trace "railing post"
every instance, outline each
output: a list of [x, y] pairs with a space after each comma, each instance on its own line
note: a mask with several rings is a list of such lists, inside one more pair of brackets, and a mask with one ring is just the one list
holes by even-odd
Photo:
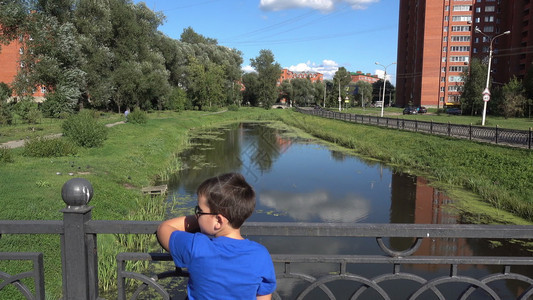
[[532, 131], [531, 132], [531, 127], [529, 127], [529, 135], [528, 148], [531, 149], [531, 139], [533, 139], [533, 135], [531, 135]]
[[63, 200], [67, 205], [63, 210], [63, 233], [61, 237], [62, 264], [63, 276], [63, 296], [65, 300], [76, 299], [87, 299], [94, 300], [98, 298], [98, 289], [96, 249], [96, 238], [87, 236], [85, 230], [86, 223], [91, 219], [91, 213], [92, 207], [87, 206], [93, 195], [93, 189], [91, 184], [87, 180], [80, 178], [75, 178], [68, 181], [63, 185], [61, 193]]
[[495, 143], [498, 144], [498, 127], [499, 129], [498, 125], [496, 125], [495, 130]]

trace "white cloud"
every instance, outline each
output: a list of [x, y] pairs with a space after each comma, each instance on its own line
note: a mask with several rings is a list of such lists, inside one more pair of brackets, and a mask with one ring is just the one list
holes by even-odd
[[248, 73], [255, 72], [257, 71], [252, 67], [253, 66], [247, 65], [245, 66], [244, 66], [241, 68], [244, 73]]
[[378, 0], [260, 0], [260, 9], [268, 11], [276, 11], [288, 9], [301, 8], [309, 8], [318, 10], [324, 12], [332, 11], [338, 3], [346, 3], [352, 7], [352, 9], [366, 9], [370, 4], [375, 3], [380, 1]]
[[[386, 72], [382, 69], [377, 69], [376, 68], [375, 73], [378, 77], [378, 78], [383, 79], [384, 77], [384, 73]], [[387, 81], [391, 81], [391, 77], [390, 73], [388, 74], [387, 75]]]
[[293, 65], [287, 68], [291, 71], [296, 72], [318, 72], [324, 75], [324, 79], [332, 79], [336, 71], [338, 70], [339, 66], [334, 60], [323, 60], [321, 64], [317, 64], [313, 62], [308, 61], [305, 63], [298, 63], [297, 65]]

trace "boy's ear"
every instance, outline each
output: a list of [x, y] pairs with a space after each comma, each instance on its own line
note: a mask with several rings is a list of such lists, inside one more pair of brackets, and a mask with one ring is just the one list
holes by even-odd
[[219, 215], [216, 215], [216, 220], [215, 229], [217, 230], [221, 228], [222, 228], [223, 225], [228, 222], [221, 214], [217, 214]]

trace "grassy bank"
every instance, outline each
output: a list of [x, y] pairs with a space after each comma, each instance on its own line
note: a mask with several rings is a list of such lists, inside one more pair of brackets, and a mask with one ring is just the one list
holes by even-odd
[[[176, 155], [188, 145], [187, 134], [191, 128], [216, 126], [240, 120], [253, 120], [271, 118], [269, 111], [249, 109], [237, 112], [228, 112], [217, 114], [208, 114], [204, 112], [162, 113], [150, 114], [148, 124], [140, 125], [127, 123], [109, 128], [108, 138], [101, 148], [81, 150], [76, 156], [53, 158], [34, 158], [21, 156], [22, 149], [12, 149], [15, 162], [0, 164], [0, 197], [2, 205], [0, 212], [0, 219], [7, 220], [23, 219], [42, 220], [58, 220], [62, 218], [60, 211], [65, 205], [61, 198], [61, 186], [72, 177], [83, 177], [91, 182], [95, 193], [90, 205], [94, 206], [93, 219], [138, 220], [142, 219], [161, 220], [163, 216], [162, 203], [161, 199], [154, 198], [154, 202], [141, 196], [140, 187], [151, 185], [158, 179], [180, 167]], [[30, 251], [43, 252], [45, 259], [45, 278], [47, 299], [58, 299], [61, 293], [61, 283], [60, 242], [58, 236], [27, 235], [3, 235], [0, 239], [0, 251]], [[117, 270], [112, 268], [117, 250], [123, 247], [115, 237], [102, 235], [98, 239], [101, 262], [99, 266], [102, 280], [113, 280]], [[29, 269], [27, 264], [6, 267], [6, 263], [0, 263], [0, 270], [7, 271], [12, 274]], [[8, 287], [0, 291], [0, 299], [13, 299], [14, 288]], [[145, 244], [156, 243], [153, 235]], [[107, 117], [102, 122], [110, 122]]]
[[[151, 113], [147, 124], [141, 125], [128, 123], [110, 128], [109, 137], [101, 148], [81, 150], [76, 156], [56, 158], [30, 158], [21, 156], [22, 149], [13, 149], [15, 162], [0, 164], [0, 200], [2, 204], [0, 219], [58, 220], [62, 218], [60, 211], [65, 205], [60, 196], [61, 186], [72, 177], [84, 177], [92, 183], [95, 193], [92, 202], [94, 219], [159, 220], [163, 218], [162, 201], [157, 198], [144, 198], [140, 192], [141, 187], [150, 185], [179, 169], [180, 162], [176, 155], [188, 146], [189, 129], [204, 127], [215, 127], [238, 121], [279, 120], [320, 138], [350, 149], [361, 155], [383, 161], [402, 170], [434, 178], [434, 182], [449, 187], [464, 187], [474, 191], [487, 203], [533, 220], [533, 182], [533, 152], [426, 135], [348, 123], [305, 115], [287, 110], [242, 109], [238, 111], [211, 114], [203, 112]], [[61, 292], [61, 267], [59, 253], [59, 236], [15, 236], [3, 235], [0, 239], [0, 251], [32, 251], [43, 252], [45, 256], [45, 280], [48, 299], [58, 299]], [[112, 268], [114, 255], [125, 246], [113, 236], [99, 236], [100, 271], [104, 273], [100, 280], [114, 278], [116, 270]], [[4, 263], [0, 263], [0, 270], [17, 271], [29, 269], [27, 265], [6, 268]], [[0, 299], [11, 299], [12, 288], [6, 288], [0, 294]], [[112, 120], [120, 120], [121, 116], [117, 115], [101, 120], [107, 124]], [[149, 236], [143, 245], [155, 244], [155, 236]]]
[[293, 112], [283, 116], [283, 121], [288, 124], [299, 128], [317, 137], [353, 150], [361, 155], [379, 160], [405, 171], [427, 176], [435, 183], [448, 188], [461, 187], [472, 191], [484, 201], [494, 207], [502, 209], [532, 222], [533, 220], [533, 154], [531, 150], [515, 149], [417, 133], [404, 132], [391, 129], [386, 129], [305, 115]]

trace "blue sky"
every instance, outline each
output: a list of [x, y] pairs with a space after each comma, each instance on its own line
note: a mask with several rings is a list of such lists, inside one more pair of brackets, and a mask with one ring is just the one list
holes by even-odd
[[[373, 74], [382, 74], [384, 67], [376, 66], [375, 61], [387, 66], [396, 61], [399, 1], [395, 0], [174, 0], [148, 0], [142, 1], [134, 0], [135, 3], [143, 2], [152, 10], [162, 12], [166, 17], [166, 21], [159, 29], [171, 38], [178, 39], [185, 28], [190, 26], [198, 33], [208, 37], [217, 39], [220, 45], [238, 49], [243, 53], [243, 70], [250, 70], [250, 59], [258, 56], [261, 49], [270, 49], [280, 65], [293, 71], [317, 71], [323, 73], [329, 80], [339, 67], [343, 66], [350, 72], [360, 71]], [[394, 65], [386, 68], [394, 84], [396, 71]]]

